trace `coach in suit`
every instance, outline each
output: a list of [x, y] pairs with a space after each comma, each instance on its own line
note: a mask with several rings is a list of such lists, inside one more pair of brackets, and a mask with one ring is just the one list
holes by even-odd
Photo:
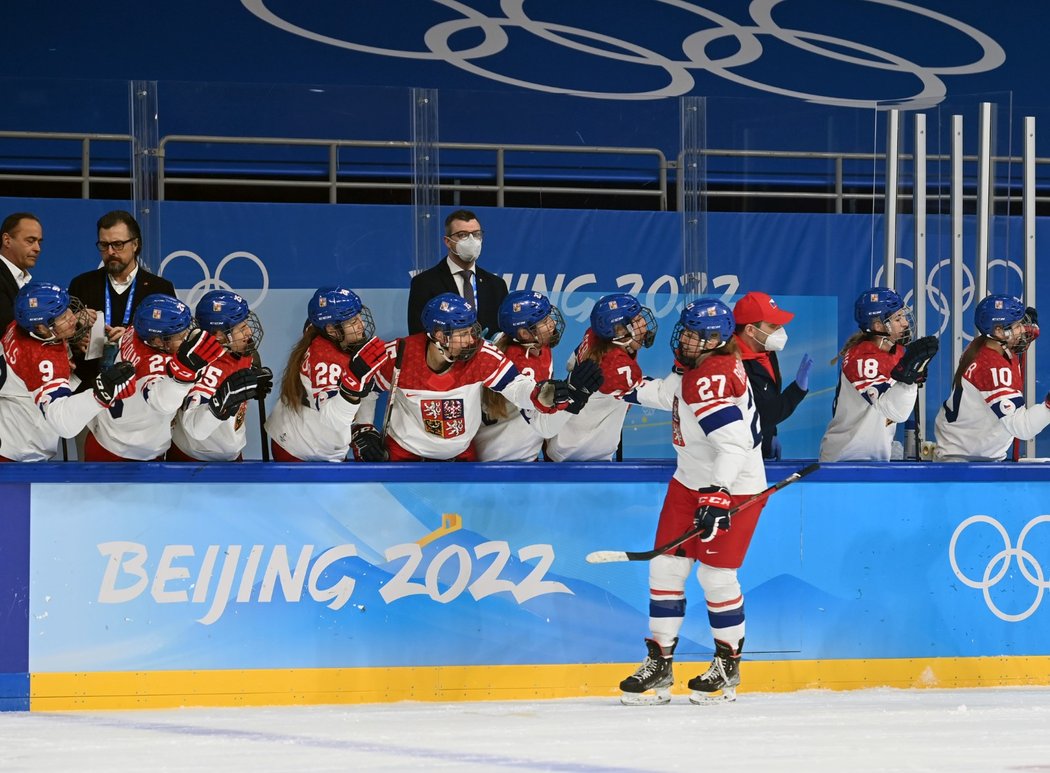
[[25, 212], [11, 213], [0, 226], [0, 335], [14, 318], [14, 302], [20, 288], [31, 280], [30, 270], [35, 266], [42, 246], [42, 227], [40, 221], [32, 214]]
[[[97, 224], [97, 247], [101, 255], [102, 267], [79, 275], [69, 284], [69, 292], [81, 300], [86, 307], [104, 316], [106, 337], [110, 344], [116, 344], [132, 320], [135, 309], [142, 300], [152, 294], [159, 293], [174, 296], [175, 290], [171, 282], [147, 271], [139, 263], [142, 241], [139, 225], [131, 214], [121, 209], [104, 214]], [[76, 374], [84, 385], [92, 384], [100, 369], [102, 358], [85, 360], [83, 352], [75, 351]]]
[[477, 307], [478, 321], [488, 337], [498, 330], [498, 308], [508, 293], [506, 282], [499, 276], [482, 269], [476, 262], [481, 252], [483, 233], [476, 215], [469, 210], [456, 210], [446, 218], [444, 243], [449, 251], [445, 260], [411, 278], [407, 321], [410, 334], [424, 331], [421, 317], [425, 304], [433, 297], [447, 292], [458, 294]]

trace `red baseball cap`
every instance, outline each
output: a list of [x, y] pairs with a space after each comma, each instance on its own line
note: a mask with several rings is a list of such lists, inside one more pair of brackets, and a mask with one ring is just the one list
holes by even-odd
[[763, 322], [774, 324], [785, 325], [793, 319], [794, 314], [778, 307], [776, 303], [769, 295], [759, 292], [748, 292], [736, 302], [733, 310], [735, 322], [739, 325]]

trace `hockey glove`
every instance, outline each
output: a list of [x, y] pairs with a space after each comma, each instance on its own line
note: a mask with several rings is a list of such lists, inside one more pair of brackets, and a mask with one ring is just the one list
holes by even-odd
[[242, 404], [260, 395], [260, 389], [265, 390], [263, 394], [267, 393], [272, 386], [272, 372], [267, 368], [249, 368], [236, 371], [228, 376], [219, 386], [215, 393], [209, 400], [209, 407], [215, 417], [221, 420], [225, 420], [231, 418]]
[[208, 365], [221, 357], [225, 352], [224, 346], [212, 335], [202, 329], [198, 328], [191, 331], [168, 364], [168, 371], [170, 376], [181, 383], [191, 383], [196, 381], [201, 373]]
[[1030, 323], [1034, 325], [1038, 326], [1038, 314], [1037, 310], [1033, 307], [1026, 307], [1025, 311], [1025, 315]]
[[353, 452], [354, 460], [362, 462], [380, 462], [387, 461], [389, 457], [380, 434], [374, 426], [369, 424], [354, 426], [352, 433], [351, 447]]
[[600, 388], [604, 380], [600, 365], [592, 360], [584, 360], [576, 365], [568, 376], [567, 383], [569, 404], [566, 410], [572, 414], [579, 414], [587, 402], [592, 393]]
[[373, 337], [360, 348], [349, 361], [348, 366], [340, 382], [339, 389], [341, 396], [349, 402], [356, 404], [370, 391], [372, 379], [381, 366], [386, 360], [386, 343], [378, 337]]
[[926, 369], [929, 362], [937, 352], [939, 346], [937, 338], [933, 336], [928, 336], [917, 340], [907, 345], [904, 355], [891, 372], [891, 377], [896, 381], [906, 384], [921, 384], [925, 382], [927, 375]]
[[101, 405], [108, 408], [117, 401], [131, 396], [135, 391], [137, 378], [135, 374], [135, 366], [129, 362], [119, 362], [102, 371], [96, 376], [93, 388], [94, 397]]
[[722, 486], [709, 486], [698, 490], [697, 508], [694, 517], [694, 528], [699, 529], [698, 536], [702, 542], [710, 541], [720, 532], [729, 531], [731, 524], [730, 512], [731, 502], [729, 491]]

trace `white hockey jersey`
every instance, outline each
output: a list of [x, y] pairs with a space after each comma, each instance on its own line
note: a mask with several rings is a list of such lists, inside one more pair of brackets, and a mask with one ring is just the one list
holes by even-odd
[[960, 386], [955, 389], [939, 410], [934, 428], [937, 445], [934, 458], [943, 461], [996, 461], [1005, 459], [1014, 439], [1030, 440], [1050, 424], [1050, 409], [1042, 402], [1026, 408], [1022, 392], [1023, 376], [1018, 358], [1011, 352], [1000, 353], [986, 346], [981, 348], [974, 361], [963, 374]]
[[900, 383], [891, 378], [890, 374], [903, 355], [903, 346], [895, 346], [888, 352], [881, 349], [874, 341], [862, 340], [853, 346], [844, 356], [833, 409], [833, 417], [822, 440], [819, 461], [886, 461], [890, 459], [892, 441], [897, 423], [904, 421], [912, 414], [919, 386]]
[[234, 415], [225, 420], [217, 418], [209, 407], [209, 401], [219, 386], [231, 373], [252, 367], [251, 357], [236, 357], [228, 352], [206, 368], [200, 379], [189, 392], [172, 428], [172, 442], [189, 457], [203, 461], [233, 461], [238, 458], [246, 444], [245, 418], [249, 402], [242, 403]]
[[[562, 428], [571, 415], [566, 411], [545, 413], [531, 407], [526, 409], [518, 408], [506, 417], [493, 417], [483, 414], [482, 423], [474, 437], [478, 461], [534, 461], [538, 459], [544, 439], [552, 437]], [[553, 378], [552, 350], [548, 347], [529, 349], [512, 342], [504, 353], [515, 365], [519, 372], [539, 383]]]
[[[489, 342], [483, 342], [475, 355], [468, 361], [457, 361], [441, 374], [434, 373], [426, 363], [427, 336], [424, 332], [388, 343], [388, 357], [377, 373], [374, 384], [381, 390], [390, 391], [398, 343], [403, 341], [404, 349], [401, 368], [396, 387], [390, 399], [394, 400], [388, 431], [389, 436], [408, 452], [425, 459], [446, 460], [455, 458], [468, 449], [482, 421], [481, 392], [484, 386], [499, 392], [518, 408], [545, 410], [532, 401], [537, 382], [532, 377], [519, 372], [512, 361]], [[374, 403], [363, 400], [358, 422], [374, 424]]]
[[294, 409], [279, 400], [266, 423], [266, 429], [272, 439], [292, 456], [304, 461], [344, 461], [350, 448], [352, 424], [360, 406], [350, 403], [339, 395], [338, 387], [350, 357], [325, 336], [317, 336], [310, 344], [300, 367], [300, 378], [306, 391], [308, 404]]
[[712, 355], [703, 359], [698, 367], [684, 373], [674, 399], [672, 414], [672, 440], [677, 456], [677, 467], [673, 477], [692, 490], [708, 486], [722, 486], [737, 496], [762, 492], [767, 486], [761, 447], [761, 427], [752, 392], [741, 360], [735, 355]]
[[[673, 390], [677, 385], [676, 378], [665, 384], [663, 380], [646, 379], [635, 358], [620, 347], [614, 347], [605, 354], [600, 363], [604, 381], [599, 391], [592, 395], [580, 413], [569, 417], [564, 427], [546, 443], [546, 455], [553, 461], [612, 461], [619, 443], [623, 424], [631, 404], [639, 404], [649, 407], [670, 410]], [[585, 359], [596, 337], [589, 328], [583, 340], [569, 360], [569, 368], [574, 367], [577, 360]]]
[[103, 408], [90, 390], [73, 395], [70, 383], [71, 371], [69, 348], [65, 343], [48, 344], [32, 337], [12, 320], [0, 340], [0, 456], [15, 461], [48, 461], [57, 455], [60, 439], [75, 437]]
[[137, 378], [137, 391], [131, 397], [116, 401], [109, 409], [98, 414], [88, 427], [103, 449], [121, 458], [140, 461], [151, 461], [163, 455], [171, 443], [171, 422], [193, 384], [180, 382], [168, 376], [168, 364], [173, 356], [149, 346], [141, 340], [132, 328], [128, 328], [121, 339], [117, 360], [134, 364]]

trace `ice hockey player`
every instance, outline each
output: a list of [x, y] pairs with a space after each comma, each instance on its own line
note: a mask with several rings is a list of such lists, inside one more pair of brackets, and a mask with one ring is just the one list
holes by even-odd
[[85, 446], [85, 460], [90, 461], [151, 461], [161, 459], [171, 443], [171, 422], [186, 396], [207, 367], [225, 353], [222, 345], [209, 333], [194, 327], [190, 307], [172, 296], [153, 294], [142, 300], [133, 315], [132, 326], [121, 338], [117, 361], [134, 365], [139, 390], [133, 395], [118, 400], [90, 423]]
[[477, 461], [473, 439], [482, 421], [481, 392], [485, 386], [502, 395], [519, 409], [551, 413], [587, 402], [597, 374], [592, 368], [563, 380], [536, 381], [532, 376], [520, 372], [511, 359], [482, 337], [474, 306], [456, 294], [444, 293], [429, 300], [422, 311], [424, 331], [387, 344], [387, 358], [376, 375], [375, 387], [391, 393], [390, 426], [383, 446], [374, 425], [374, 400], [362, 405], [355, 437], [355, 450], [365, 461], [377, 461], [386, 457], [393, 461]]
[[837, 358], [842, 364], [833, 407], [833, 417], [822, 440], [819, 461], [889, 461], [896, 423], [906, 421], [914, 408], [919, 387], [926, 379], [928, 363], [938, 351], [937, 337], [929, 336], [912, 341], [911, 311], [895, 291], [882, 287], [873, 287], [863, 292], [854, 303], [854, 318], [861, 329], [847, 340]]
[[[564, 332], [565, 322], [560, 312], [544, 294], [534, 291], [520, 290], [509, 293], [498, 309], [498, 319], [501, 333], [493, 344], [515, 364], [519, 371], [539, 382], [553, 379], [552, 348], [558, 344]], [[576, 402], [564, 411], [546, 413], [533, 408], [522, 409], [512, 404], [500, 394], [486, 387], [482, 392], [483, 422], [475, 437], [479, 461], [537, 461], [544, 439], [554, 436], [571, 416], [580, 411], [586, 403]], [[601, 386], [601, 370], [595, 362], [587, 365], [593, 372], [592, 382], [586, 385], [586, 391], [591, 394]], [[575, 378], [582, 378], [582, 371]]]
[[719, 300], [702, 298], [685, 306], [670, 339], [677, 370], [683, 373], [672, 407], [672, 441], [677, 454], [677, 467], [667, 491], [660, 515], [654, 545], [665, 545], [695, 526], [701, 529], [699, 535], [649, 563], [651, 637], [646, 640], [648, 654], [636, 672], [620, 683], [624, 705], [661, 704], [669, 702], [673, 676], [673, 657], [686, 609], [685, 587], [694, 564], [704, 594], [715, 651], [711, 667], [688, 682], [691, 702], [701, 704], [734, 699], [740, 679], [739, 664], [745, 633], [744, 600], [737, 576], [765, 501], [761, 498], [731, 516], [730, 509], [767, 488], [761, 449], [761, 433], [749, 384], [733, 334], [736, 325], [731, 309]]
[[45, 461], [55, 459], [61, 438], [73, 438], [98, 414], [116, 402], [134, 393], [136, 380], [133, 368], [126, 364], [115, 365], [102, 371], [95, 379], [91, 389], [74, 395], [70, 381], [72, 377], [70, 347], [89, 332], [90, 326], [82, 304], [57, 285], [44, 282], [30, 282], [20, 289], [14, 301], [14, 317], [0, 340], [0, 461]]
[[274, 461], [288, 462], [309, 461], [345, 462], [350, 450], [353, 420], [360, 407], [362, 398], [369, 393], [376, 368], [386, 359], [385, 342], [375, 336], [375, 325], [370, 310], [353, 291], [342, 287], [322, 287], [313, 294], [307, 306], [308, 322], [302, 336], [291, 352], [281, 382], [280, 399], [266, 422]]
[[1007, 295], [990, 295], [978, 303], [975, 312], [975, 324], [978, 334], [962, 354], [952, 382], [952, 392], [939, 411], [935, 423], [936, 448], [935, 459], [942, 461], [1000, 461], [1005, 459], [1015, 439], [1031, 440], [1050, 424], [1050, 394], [1040, 403], [1027, 408], [1022, 390], [1024, 383], [1021, 356], [1039, 335], [1036, 310]]
[[225, 353], [207, 367], [186, 398], [172, 428], [172, 443], [166, 455], [167, 461], [240, 461], [246, 442], [245, 416], [249, 400], [266, 397], [272, 387], [272, 373], [269, 368], [253, 366], [253, 357], [262, 341], [263, 331], [260, 321], [241, 295], [228, 290], [213, 290], [204, 294], [196, 305], [194, 318], [197, 326], [213, 335], [225, 349]]
[[600, 365], [603, 378], [602, 386], [579, 414], [571, 417], [561, 431], [545, 444], [545, 456], [552, 461], [611, 461], [619, 447], [624, 420], [632, 403], [659, 408], [661, 383], [645, 378], [637, 360], [639, 349], [651, 347], [655, 340], [657, 325], [654, 315], [631, 294], [618, 293], [604, 296], [595, 303], [590, 315], [590, 326], [568, 363], [571, 372], [579, 363], [590, 361]]

